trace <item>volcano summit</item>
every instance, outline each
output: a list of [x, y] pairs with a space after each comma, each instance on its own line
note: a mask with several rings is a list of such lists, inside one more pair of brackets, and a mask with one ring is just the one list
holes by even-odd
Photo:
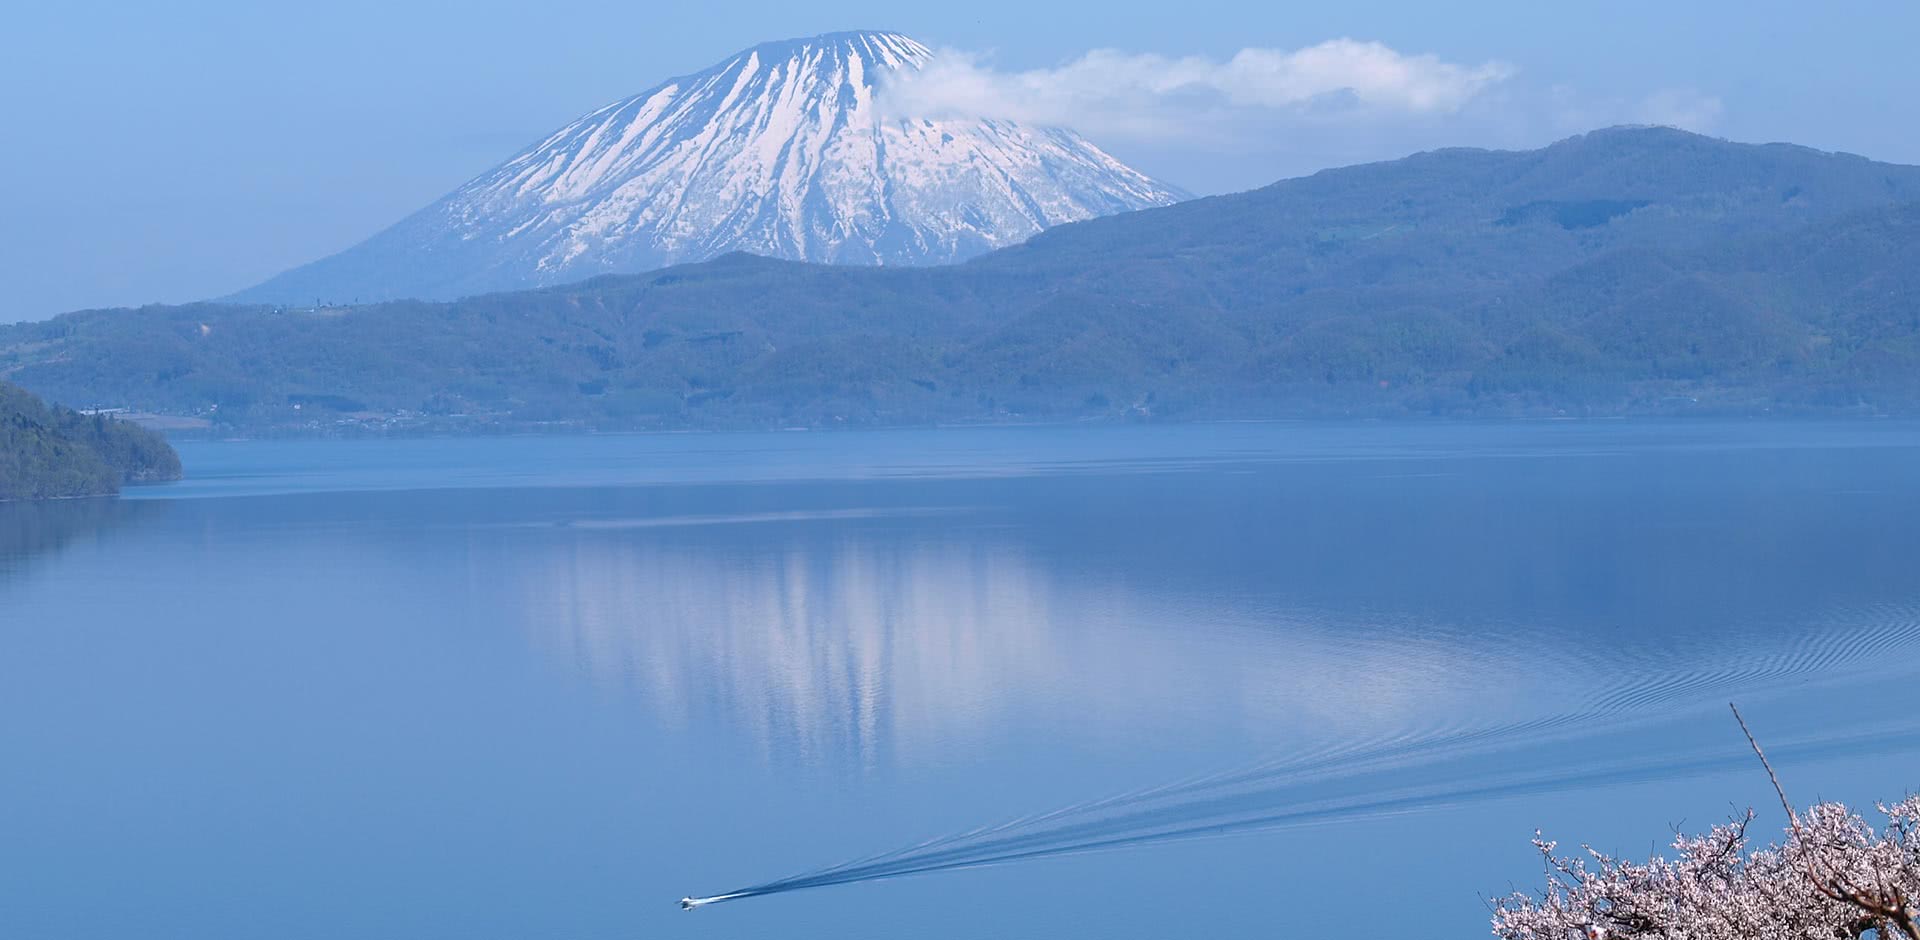
[[632, 272], [739, 251], [795, 260], [862, 265], [907, 265], [950, 262], [1018, 242], [1052, 225], [1175, 202], [1185, 195], [1126, 166], [1071, 131], [989, 119], [927, 119], [889, 113], [875, 101], [889, 81], [918, 70], [933, 57], [928, 47], [895, 32], [849, 32], [754, 46], [703, 72], [677, 78], [588, 114], [436, 202], [351, 249], [287, 272], [234, 296], [236, 300], [296, 303], [413, 297], [435, 299], [578, 280], [599, 274]]

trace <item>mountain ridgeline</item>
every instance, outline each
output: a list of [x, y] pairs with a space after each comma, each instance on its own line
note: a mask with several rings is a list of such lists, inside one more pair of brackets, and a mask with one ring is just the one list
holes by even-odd
[[89, 415], [46, 403], [17, 387], [0, 381], [0, 501], [106, 495], [115, 494], [122, 484], [156, 482], [180, 478], [181, 466], [177, 455], [161, 436], [126, 421], [99, 414]]
[[1051, 225], [1174, 202], [1184, 195], [1129, 168], [1068, 129], [1024, 126], [1010, 121], [897, 114], [883, 99], [892, 82], [916, 75], [935, 55], [928, 47], [895, 32], [850, 32], [762, 44], [697, 74], [682, 76], [588, 114], [366, 242], [241, 292], [233, 300], [291, 303], [451, 297], [575, 281], [602, 273], [636, 273], [674, 262], [707, 260], [732, 251], [824, 263], [903, 265], [950, 262], [1021, 241]]
[[553, 423], [606, 428], [863, 425], [961, 421], [1235, 417], [1691, 413], [1920, 412], [1920, 169], [1790, 146], [1736, 144], [1661, 128], [1616, 128], [1532, 151], [1444, 150], [1285, 181], [1259, 190], [1062, 226], [963, 264], [926, 268], [823, 267], [733, 254], [710, 262], [520, 293], [318, 310], [208, 304], [78, 313], [0, 329], [0, 375], [66, 400], [207, 417], [226, 429], [475, 428]]

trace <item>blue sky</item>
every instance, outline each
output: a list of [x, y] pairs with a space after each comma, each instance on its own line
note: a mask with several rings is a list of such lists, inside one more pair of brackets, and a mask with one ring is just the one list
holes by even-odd
[[[1920, 86], [1910, 45], [1920, 30], [1920, 3], [1904, 0], [1818, 4], [1703, 0], [1570, 4], [1356, 0], [1317, 4], [1230, 2], [1038, 4], [983, 0], [962, 4], [733, 2], [709, 7], [628, 2], [274, 3], [215, 0], [154, 5], [70, 0], [17, 5], [0, 34], [0, 108], [7, 130], [0, 175], [9, 182], [0, 245], [0, 320], [38, 318], [78, 307], [192, 300], [222, 294], [359, 241], [580, 114], [763, 40], [858, 28], [898, 29], [959, 57], [969, 89], [1026, 95], [1005, 103], [945, 100], [947, 106], [1011, 107], [1032, 118], [1072, 114], [1079, 129], [1124, 160], [1198, 193], [1239, 190], [1323, 167], [1446, 145], [1533, 146], [1599, 125], [1629, 122], [1674, 123], [1737, 140], [1782, 140], [1920, 164]], [[1378, 78], [1343, 109], [1305, 105], [1287, 91], [1309, 74], [1309, 84]], [[1185, 85], [1171, 93], [1153, 80], [1177, 69]]]

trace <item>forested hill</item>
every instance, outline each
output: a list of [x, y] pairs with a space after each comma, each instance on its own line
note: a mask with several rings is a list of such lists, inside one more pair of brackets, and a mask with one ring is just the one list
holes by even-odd
[[0, 381], [0, 501], [115, 494], [123, 483], [155, 482], [180, 478], [181, 466], [177, 455], [161, 436], [124, 421], [101, 415], [87, 415], [46, 403], [18, 387]]
[[552, 422], [614, 428], [823, 425], [952, 421], [1207, 417], [1920, 411], [1920, 169], [1790, 146], [1736, 144], [1665, 129], [1623, 128], [1583, 135], [1534, 152], [1451, 150], [1316, 174], [1257, 190], [1055, 228], [1022, 245], [955, 266], [918, 269], [835, 268], [740, 257], [530, 292], [347, 308], [297, 309], [201, 305], [87, 312], [0, 329], [0, 374], [63, 400], [206, 417], [225, 429], [323, 431], [364, 426], [454, 429]]

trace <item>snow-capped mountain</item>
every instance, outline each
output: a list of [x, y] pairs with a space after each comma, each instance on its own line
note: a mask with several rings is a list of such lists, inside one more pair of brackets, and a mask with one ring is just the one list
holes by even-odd
[[1124, 165], [1071, 131], [976, 119], [930, 120], [882, 112], [875, 99], [889, 80], [921, 68], [933, 55], [926, 46], [895, 32], [851, 32], [760, 45], [700, 73], [680, 77], [586, 115], [384, 232], [340, 254], [297, 268], [239, 294], [236, 299], [293, 303], [414, 297], [437, 298], [563, 282], [611, 272], [632, 272], [739, 251], [799, 260], [853, 264], [945, 263], [1021, 241], [1051, 225], [1174, 202], [1184, 195]]

